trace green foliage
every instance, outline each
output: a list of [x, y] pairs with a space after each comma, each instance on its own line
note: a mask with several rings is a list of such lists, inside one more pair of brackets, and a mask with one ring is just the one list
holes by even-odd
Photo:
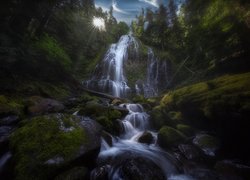
[[[235, 119], [238, 119], [239, 123], [245, 123], [244, 118], [248, 117], [249, 108], [250, 88], [249, 90], [250, 84], [249, 83], [250, 73], [243, 73], [245, 74], [229, 75], [223, 76], [209, 81], [198, 83], [178, 89], [174, 91], [167, 93], [162, 99], [160, 108], [166, 111], [181, 111], [185, 120], [191, 123], [196, 126], [204, 128], [208, 128], [210, 126], [218, 128], [219, 131], [221, 131], [221, 123], [225, 121], [229, 124], [234, 123]], [[235, 112], [240, 112], [240, 116], [235, 116]]]
[[[66, 115], [61, 116], [57, 115], [52, 115], [48, 116], [43, 116], [35, 117], [29, 120], [23, 121], [22, 126], [13, 133], [10, 140], [11, 146], [15, 153], [16, 166], [15, 170], [17, 179], [46, 179], [51, 176], [50, 172], [55, 168], [47, 168], [46, 162], [50, 159], [58, 157], [62, 158], [66, 161], [71, 160], [79, 151], [81, 145], [87, 142], [86, 136], [86, 132], [82, 128], [77, 125], [77, 118], [74, 118], [74, 116]], [[60, 128], [68, 128], [71, 127], [71, 131], [65, 131]]]
[[47, 34], [44, 34], [36, 43], [36, 47], [44, 53], [48, 55], [48, 60], [53, 62], [54, 64], [55, 62], [61, 64], [65, 69], [69, 69], [71, 62], [70, 58], [65, 51], [59, 44], [56, 39], [52, 37]]
[[19, 115], [23, 115], [24, 106], [22, 101], [18, 99], [10, 98], [7, 97], [3, 95], [0, 95], [0, 115], [6, 115], [10, 114]]

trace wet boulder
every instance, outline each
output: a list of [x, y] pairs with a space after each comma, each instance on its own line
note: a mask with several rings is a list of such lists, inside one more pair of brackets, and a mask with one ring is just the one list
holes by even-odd
[[109, 174], [111, 170], [111, 166], [109, 165], [103, 165], [105, 166], [98, 167], [93, 170], [92, 169], [91, 175], [91, 179], [94, 180], [108, 180], [109, 178]]
[[192, 160], [198, 160], [202, 159], [202, 154], [198, 148], [193, 145], [185, 144], [180, 144], [178, 147], [178, 148], [182, 154], [187, 158], [185, 159]]
[[123, 179], [130, 180], [153, 180], [151, 179], [158, 180], [162, 180], [166, 179], [161, 169], [155, 164], [151, 161], [147, 159], [140, 157], [136, 157], [138, 158], [129, 159], [125, 161], [122, 165], [120, 175]]
[[162, 147], [164, 148], [174, 146], [179, 144], [180, 143], [185, 141], [186, 140], [186, 136], [184, 134], [177, 130], [171, 127], [167, 126], [164, 126], [159, 130], [158, 135], [158, 144]]
[[26, 103], [27, 105], [27, 110], [28, 114], [33, 115], [40, 115], [45, 114], [58, 112], [62, 112], [64, 109], [65, 108], [63, 104], [60, 102], [56, 100], [48, 98], [43, 98], [39, 96], [33, 96], [29, 98]]
[[102, 134], [102, 136], [109, 146], [112, 146], [113, 144], [112, 139], [112, 135], [105, 131], [103, 131]]
[[101, 128], [95, 121], [89, 118], [78, 117], [76, 116], [64, 114], [51, 114], [49, 115], [38, 116], [23, 121], [22, 126], [15, 131], [11, 136], [10, 141], [11, 147], [16, 164], [15, 169], [16, 175], [16, 179], [49, 179], [53, 178], [62, 172], [68, 170], [66, 169], [75, 165], [92, 166], [99, 152], [101, 143]]
[[198, 134], [193, 140], [193, 144], [200, 148], [206, 155], [211, 156], [215, 156], [220, 146], [219, 140], [217, 138], [207, 134]]
[[91, 102], [87, 102], [85, 106], [81, 108], [79, 112], [77, 113], [80, 115], [89, 116], [96, 120], [99, 124], [101, 124], [106, 131], [113, 134], [117, 134], [119, 130], [117, 128], [115, 120], [120, 119], [123, 117], [123, 112], [124, 112], [123, 108], [116, 107], [110, 106], [106, 106], [97, 102], [93, 101], [89, 101]]
[[151, 133], [147, 131], [146, 131], [144, 132], [143, 132], [141, 136], [138, 138], [138, 142], [142, 143], [149, 144], [153, 143], [154, 138], [152, 134], [153, 133]]

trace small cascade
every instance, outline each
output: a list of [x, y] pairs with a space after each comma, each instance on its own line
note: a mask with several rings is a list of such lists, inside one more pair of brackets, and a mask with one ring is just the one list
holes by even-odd
[[158, 60], [154, 55], [153, 50], [150, 48], [149, 47], [148, 54], [147, 77], [146, 83], [145, 83], [143, 87], [144, 95], [145, 97], [149, 97], [156, 96], [158, 93], [158, 79], [159, 65]]
[[[92, 180], [96, 180], [95, 175], [99, 173], [98, 169], [102, 171], [107, 168], [108, 178], [109, 180], [118, 179], [124, 179], [124, 169], [126, 169], [126, 162], [132, 163], [136, 162], [136, 160], [145, 162], [149, 169], [156, 168], [156, 169], [150, 171], [154, 172], [154, 171], [163, 175], [165, 179], [174, 179], [179, 173], [175, 163], [172, 163], [175, 161], [168, 153], [164, 151], [156, 144], [157, 139], [157, 134], [154, 132], [149, 130], [149, 115], [144, 111], [143, 107], [139, 104], [121, 104], [120, 107], [125, 107], [129, 110], [129, 114], [122, 120], [123, 132], [120, 137], [116, 137], [116, 141], [112, 141], [112, 146], [109, 146], [107, 142], [102, 138], [102, 144], [101, 151], [98, 157], [98, 162], [101, 167], [92, 171], [91, 178]], [[151, 144], [147, 144], [139, 143], [138, 140], [145, 131], [151, 133], [154, 139]], [[183, 179], [188, 179], [184, 174]]]

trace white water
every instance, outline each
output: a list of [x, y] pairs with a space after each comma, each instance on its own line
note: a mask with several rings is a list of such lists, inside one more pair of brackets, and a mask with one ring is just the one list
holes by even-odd
[[114, 44], [111, 45], [104, 58], [102, 62], [96, 69], [96, 70], [95, 74], [91, 80], [84, 82], [86, 87], [88, 88], [97, 90], [103, 92], [109, 93], [117, 97], [125, 97], [130, 90], [130, 87], [128, 87], [126, 78], [125, 78], [123, 69], [124, 61], [126, 61], [128, 57], [128, 47], [132, 45], [136, 52], [138, 48], [138, 44], [134, 37], [130, 35], [123, 35], [120, 39], [118, 43]]
[[[83, 82], [84, 86], [89, 89], [102, 92], [108, 93], [114, 96], [119, 97], [126, 97], [132, 93], [133, 94], [143, 95], [147, 97], [157, 96], [159, 89], [165, 88], [168, 83], [168, 71], [166, 61], [160, 61], [155, 55], [152, 49], [148, 47], [148, 57], [145, 59], [141, 59], [140, 54], [140, 47], [138, 41], [130, 34], [128, 35], [123, 35], [117, 43], [111, 45], [104, 57], [102, 61], [97, 66], [93, 75], [91, 79]], [[138, 77], [133, 87], [129, 87], [124, 71], [124, 64], [128, 63], [128, 58], [130, 63], [130, 61], [139, 62], [143, 60], [147, 65], [146, 73], [147, 71], [146, 77]], [[139, 66], [138, 68], [144, 68]]]
[[[104, 161], [108, 159], [114, 159], [121, 157], [125, 154], [133, 154], [133, 157], [141, 157], [149, 160], [159, 167], [162, 171], [166, 179], [171, 179], [186, 180], [191, 179], [185, 175], [179, 175], [176, 166], [173, 162], [176, 161], [169, 154], [156, 145], [156, 139], [157, 135], [155, 132], [149, 131], [149, 116], [145, 111], [144, 113], [143, 107], [139, 104], [123, 104], [119, 106], [125, 107], [129, 110], [129, 114], [122, 120], [122, 125], [125, 132], [118, 137], [117, 137], [115, 141], [113, 137], [113, 143], [112, 147], [108, 145], [106, 141], [102, 138], [102, 144], [101, 151], [98, 157], [98, 161]], [[154, 138], [153, 143], [149, 145], [147, 144], [139, 143], [138, 138], [146, 131], [151, 132]], [[109, 175], [109, 179], [122, 179], [120, 170], [121, 171], [120, 167], [115, 166], [110, 169]], [[125, 155], [125, 158], [130, 158], [128, 157]], [[112, 161], [111, 164], [112, 167]]]

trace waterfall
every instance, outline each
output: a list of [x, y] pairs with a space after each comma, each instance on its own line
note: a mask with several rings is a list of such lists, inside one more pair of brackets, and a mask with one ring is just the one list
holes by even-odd
[[[137, 40], [130, 34], [128, 35], [123, 35], [117, 43], [111, 45], [101, 62], [97, 66], [93, 74], [91, 79], [83, 82], [83, 83], [86, 88], [110, 94], [117, 97], [127, 97], [132, 94], [143, 95], [146, 97], [150, 97], [157, 96], [159, 91], [159, 87], [164, 87], [167, 83], [167, 66], [166, 61], [160, 61], [155, 55], [152, 49], [148, 47], [148, 53], [147, 57], [140, 57], [141, 48]], [[132, 77], [138, 79], [133, 86], [129, 87], [128, 84], [130, 84], [127, 79], [125, 75], [124, 65], [133, 62], [138, 62], [146, 64], [146, 75], [143, 80], [138, 77]], [[145, 67], [138, 67], [139, 72]]]
[[127, 81], [124, 75], [124, 70], [123, 66], [128, 57], [128, 46], [132, 46], [136, 49], [138, 48], [138, 44], [134, 37], [130, 35], [123, 35], [120, 39], [118, 43], [114, 44], [111, 45], [104, 58], [101, 64], [97, 67], [94, 75], [92, 79], [85, 82], [85, 86], [88, 88], [112, 94], [113, 96], [120, 97], [125, 97], [130, 90], [130, 88], [127, 84]]

